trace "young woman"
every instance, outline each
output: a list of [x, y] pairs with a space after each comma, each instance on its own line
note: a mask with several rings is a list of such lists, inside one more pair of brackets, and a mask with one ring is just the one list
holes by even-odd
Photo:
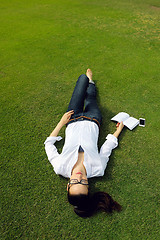
[[[102, 120], [102, 116], [97, 104], [96, 97], [96, 89], [95, 84], [92, 79], [92, 71], [88, 68], [85, 76], [84, 74], [79, 77], [70, 101], [67, 112], [63, 116], [53, 131], [44, 143], [47, 156], [54, 169], [55, 173], [70, 179], [67, 186], [68, 196], [68, 200], [74, 207], [75, 213], [82, 217], [87, 217], [92, 215], [96, 210], [100, 209], [106, 212], [111, 212], [114, 210], [121, 211], [121, 206], [115, 201], [114, 201], [110, 195], [104, 192], [98, 192], [91, 195], [89, 189], [88, 178], [103, 176], [108, 161], [111, 154], [112, 150], [118, 146], [118, 141], [117, 139], [124, 126], [122, 122], [117, 126], [117, 129], [114, 134], [108, 134], [105, 141], [98, 153], [97, 141], [98, 143], [99, 130]], [[63, 139], [58, 134], [61, 129], [66, 124], [65, 141], [61, 154], [58, 153], [54, 143]]]

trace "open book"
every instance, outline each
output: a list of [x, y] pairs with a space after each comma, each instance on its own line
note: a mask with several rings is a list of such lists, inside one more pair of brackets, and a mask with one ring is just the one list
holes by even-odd
[[123, 124], [131, 130], [133, 130], [133, 128], [134, 128], [139, 124], [139, 120], [133, 117], [130, 117], [130, 115], [124, 112], [121, 112], [119, 113], [110, 120], [114, 121], [119, 122], [123, 121]]

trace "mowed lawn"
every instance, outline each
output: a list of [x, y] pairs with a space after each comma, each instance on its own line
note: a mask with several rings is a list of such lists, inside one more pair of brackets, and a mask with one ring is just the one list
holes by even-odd
[[[160, 203], [159, 199], [160, 183], [160, 153], [159, 132], [160, 72], [160, 0], [26, 0], [0, 0], [0, 49], [1, 53], [0, 62], [0, 114], [1, 192], [0, 196], [1, 206], [1, 230], [0, 239], [5, 240], [21, 239], [28, 240], [42, 239], [49, 240], [65, 239], [110, 240], [158, 240], [160, 236]], [[106, 191], [123, 206], [122, 212], [109, 215], [99, 212], [90, 218], [83, 219], [74, 214], [72, 206], [67, 202], [66, 191], [66, 185], [68, 180], [55, 174], [46, 156], [43, 143], [66, 110], [76, 81], [79, 75], [86, 72], [87, 67], [92, 68], [98, 92], [98, 102], [103, 115], [103, 124], [100, 132], [99, 147], [104, 143], [107, 133], [113, 133], [116, 124], [109, 120], [120, 111], [124, 111], [137, 118], [142, 117], [146, 119], [146, 128], [138, 127], [131, 131], [125, 128], [119, 139], [119, 147], [114, 150], [103, 178], [90, 179], [91, 191]], [[64, 129], [59, 133], [63, 138], [57, 145], [59, 152], [63, 149], [64, 138]]]

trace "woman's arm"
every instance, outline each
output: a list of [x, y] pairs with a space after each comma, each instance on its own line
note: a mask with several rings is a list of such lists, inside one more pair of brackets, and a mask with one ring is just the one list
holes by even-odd
[[117, 124], [117, 129], [113, 135], [112, 134], [108, 134], [106, 138], [106, 140], [102, 146], [100, 150], [100, 154], [102, 161], [102, 162], [104, 169], [106, 168], [107, 164], [108, 161], [113, 149], [115, 149], [118, 145], [118, 139], [117, 139], [123, 128], [124, 126], [122, 121], [120, 124]]
[[50, 137], [57, 137], [58, 134], [62, 127], [66, 124], [67, 124], [70, 119], [72, 114], [74, 114], [74, 111], [72, 110], [68, 112], [67, 112], [63, 115], [61, 119], [55, 128], [50, 135]]
[[116, 125], [117, 127], [117, 129], [113, 135], [114, 135], [117, 139], [123, 129], [124, 125], [122, 121], [121, 123]]

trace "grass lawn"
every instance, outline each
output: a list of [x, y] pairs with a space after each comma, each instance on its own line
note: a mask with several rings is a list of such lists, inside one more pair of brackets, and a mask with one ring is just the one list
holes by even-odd
[[[0, 63], [0, 110], [1, 114], [0, 127], [1, 161], [1, 195], [1, 230], [0, 239], [51, 240], [63, 239], [110, 240], [158, 240], [160, 235], [160, 226], [159, 195], [160, 185], [159, 178], [160, 158], [159, 130], [160, 70], [160, 34], [159, 30], [160, 14], [160, 0], [17, 0], [0, 0], [0, 7], [0, 46], [1, 52]], [[115, 130], [115, 124], [109, 120], [120, 111], [124, 111], [137, 118], [142, 117], [146, 119], [146, 128], [138, 127], [132, 131], [125, 129], [121, 135], [119, 147], [113, 152], [104, 177], [90, 180], [91, 187], [97, 190], [106, 191], [123, 206], [123, 212], [110, 215], [100, 212], [90, 218], [82, 219], [75, 215], [66, 198], [66, 186], [67, 180], [55, 174], [46, 156], [43, 143], [67, 108], [77, 77], [86, 71], [88, 67], [92, 69], [98, 90], [98, 99], [103, 116], [103, 125], [100, 133], [99, 146], [103, 143], [107, 134]], [[64, 139], [57, 144], [58, 150], [62, 150]], [[64, 128], [61, 132], [61, 136], [64, 137]]]

